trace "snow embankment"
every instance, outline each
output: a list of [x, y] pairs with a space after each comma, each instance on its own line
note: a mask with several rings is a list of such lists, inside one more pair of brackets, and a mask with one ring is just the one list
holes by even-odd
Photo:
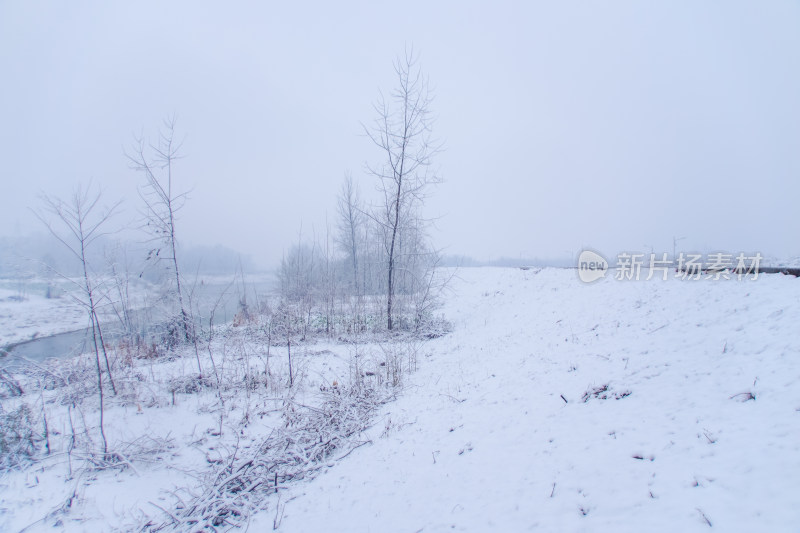
[[250, 530], [307, 531], [699, 531], [711, 528], [727, 531], [790, 531], [800, 523], [797, 486], [800, 476], [800, 280], [780, 275], [761, 276], [757, 281], [616, 281], [609, 279], [585, 286], [571, 270], [462, 269], [444, 313], [454, 324], [454, 333], [430, 343], [430, 357], [423, 361], [400, 400], [386, 406], [380, 422], [371, 431], [372, 442], [310, 482], [300, 484], [282, 497], [283, 503], [254, 517]]

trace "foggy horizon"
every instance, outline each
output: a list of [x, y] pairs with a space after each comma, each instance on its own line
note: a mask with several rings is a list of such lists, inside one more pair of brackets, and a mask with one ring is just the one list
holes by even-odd
[[185, 142], [174, 180], [178, 189], [192, 191], [178, 221], [179, 240], [187, 247], [222, 245], [251, 258], [261, 268], [272, 268], [299, 238], [323, 237], [327, 223], [335, 227], [336, 196], [346, 173], [351, 173], [365, 199], [374, 198], [376, 181], [364, 169], [381, 157], [362, 129], [374, 119], [373, 102], [394, 87], [393, 59], [412, 46], [434, 90], [434, 136], [445, 144], [435, 163], [444, 179], [426, 203], [425, 215], [438, 218], [431, 238], [446, 255], [465, 255], [484, 262], [504, 258], [574, 259], [583, 247], [611, 255], [619, 251], [672, 253], [674, 237], [682, 238], [678, 250], [756, 252], [781, 259], [800, 256], [800, 243], [790, 235], [800, 183], [800, 35], [796, 31], [800, 8], [796, 3], [677, 3], [658, 6], [624, 2], [612, 5], [538, 3], [534, 5], [409, 4], [401, 12], [374, 5], [267, 6], [251, 3], [220, 8], [182, 3], [133, 5], [24, 3], [0, 5], [0, 66], [7, 82], [0, 87], [0, 157], [4, 162], [0, 237], [47, 232], [31, 213], [40, 192], [63, 197], [80, 184], [102, 186], [106, 204], [124, 198], [124, 211], [114, 222], [136, 224], [142, 176], [131, 169], [125, 155], [136, 135], [154, 138], [165, 117], [177, 115], [177, 136]]

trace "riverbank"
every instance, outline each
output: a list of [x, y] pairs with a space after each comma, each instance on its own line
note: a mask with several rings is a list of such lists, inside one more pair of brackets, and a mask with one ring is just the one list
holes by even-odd
[[0, 288], [0, 347], [8, 347], [30, 340], [76, 330], [86, 327], [88, 320], [86, 312], [82, 306], [65, 294], [59, 297], [47, 298], [44, 290], [34, 292], [30, 290], [22, 291], [5, 288]]

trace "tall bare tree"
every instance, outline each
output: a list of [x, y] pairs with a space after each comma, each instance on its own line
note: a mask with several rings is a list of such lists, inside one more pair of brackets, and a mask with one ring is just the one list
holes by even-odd
[[186, 306], [178, 257], [178, 243], [176, 229], [177, 214], [184, 205], [187, 198], [187, 192], [177, 192], [174, 186], [173, 179], [174, 164], [180, 157], [181, 144], [175, 140], [176, 117], [165, 119], [156, 143], [147, 143], [143, 136], [135, 139], [134, 145], [130, 153], [126, 154], [134, 169], [145, 174], [145, 183], [140, 189], [140, 195], [145, 205], [146, 228], [153, 235], [153, 239], [166, 247], [166, 254], [162, 255], [160, 248], [151, 252], [151, 256], [167, 262], [175, 283], [175, 298], [179, 311], [180, 323], [185, 340], [191, 340], [193, 329]]
[[110, 367], [97, 310], [103, 298], [95, 282], [95, 276], [88, 259], [88, 251], [99, 238], [109, 233], [106, 229], [107, 223], [117, 210], [121, 202], [104, 209], [99, 207], [101, 192], [91, 193], [89, 188], [78, 187], [67, 201], [42, 195], [44, 206], [42, 211], [36, 212], [36, 216], [43, 222], [53, 236], [64, 245], [79, 262], [82, 272], [81, 282], [73, 282], [80, 288], [81, 297], [74, 297], [86, 309], [90, 319], [96, 366], [98, 385], [100, 420], [100, 431], [103, 443], [103, 454], [108, 454], [108, 446], [104, 429], [104, 410], [103, 371], [100, 356], [102, 350], [107, 375], [113, 391], [116, 395], [116, 389]]
[[432, 99], [427, 78], [423, 75], [412, 49], [394, 61], [394, 68], [397, 78], [397, 85], [386, 99], [382, 94], [374, 105], [376, 117], [371, 126], [364, 126], [365, 132], [382, 153], [381, 162], [376, 165], [367, 165], [368, 171], [378, 179], [378, 188], [383, 198], [371, 216], [382, 230], [387, 272], [387, 329], [393, 330], [393, 308], [397, 278], [399, 241], [407, 225], [420, 223], [419, 211], [431, 186], [442, 181], [432, 167], [433, 158], [441, 149], [441, 144], [433, 139], [431, 130], [434, 120], [430, 108]]

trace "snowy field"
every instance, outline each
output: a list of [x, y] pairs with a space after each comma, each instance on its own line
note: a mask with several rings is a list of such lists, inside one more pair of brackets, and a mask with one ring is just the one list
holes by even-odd
[[[579, 283], [574, 271], [550, 270], [463, 269], [445, 312], [454, 325], [454, 333], [432, 343], [433, 356], [426, 360], [403, 396], [387, 407], [372, 435], [373, 445], [356, 450], [349, 460], [293, 492], [296, 499], [286, 505], [280, 530], [290, 532], [319, 531], [707, 531], [796, 531], [800, 522], [800, 296], [800, 281], [777, 274], [753, 281], [602, 281], [589, 286]], [[264, 512], [251, 524], [253, 532], [272, 527], [274, 512]]]
[[[461, 269], [442, 310], [454, 331], [415, 348], [418, 370], [406, 375], [396, 400], [378, 406], [367, 429], [350, 438], [313, 472], [266, 494], [263, 509], [249, 519], [249, 531], [431, 532], [444, 531], [796, 531], [800, 520], [800, 341], [800, 280], [782, 275], [761, 276], [757, 281], [668, 280], [580, 283], [574, 270]], [[121, 395], [106, 408], [110, 448], [130, 450], [130, 467], [88, 470], [65, 479], [79, 461], [60, 449], [70, 432], [66, 406], [45, 391], [53, 438], [53, 458], [0, 476], [0, 531], [50, 531], [54, 525], [69, 531], [129, 530], [165, 520], [177, 494], [191, 494], [213, 465], [247, 456], [279, 428], [281, 407], [269, 397], [234, 388], [221, 397], [209, 388], [191, 394], [194, 354], [176, 360], [138, 363], [119, 373]], [[297, 406], [320, 406], [322, 391], [349, 381], [355, 347], [335, 342], [296, 347], [300, 385], [291, 395]], [[224, 343], [229, 359], [220, 361], [234, 384], [243, 368], [264, 366], [263, 348], [238, 341], [232, 332]], [[286, 351], [273, 348], [270, 376], [284, 383]], [[96, 413], [89, 407], [72, 413], [75, 425], [93, 425]], [[179, 392], [170, 397], [162, 386], [171, 383]], [[377, 353], [373, 344], [362, 351]]]

